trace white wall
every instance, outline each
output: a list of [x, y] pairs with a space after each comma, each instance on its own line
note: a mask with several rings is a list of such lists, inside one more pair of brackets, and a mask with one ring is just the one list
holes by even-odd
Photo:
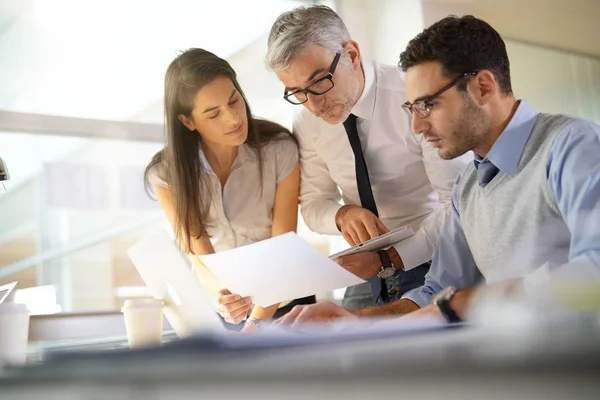
[[[504, 37], [511, 66], [511, 75], [514, 93], [519, 98], [526, 99], [538, 112], [557, 113], [563, 113], [600, 122], [600, 58], [569, 52], [508, 39]], [[428, 26], [450, 14], [462, 15], [459, 9], [431, 2], [422, 3], [424, 25]], [[549, 9], [539, 11], [553, 16], [556, 10]], [[479, 17], [489, 20], [485, 15]]]
[[399, 55], [404, 49], [409, 41], [424, 28], [423, 13], [420, 0], [344, 0], [338, 2], [337, 11], [348, 27], [352, 38], [358, 42], [360, 47], [363, 58], [376, 60], [385, 64], [396, 65], [399, 60]]
[[552, 113], [564, 113], [600, 122], [600, 59], [581, 55], [564, 52], [513, 41], [506, 41], [511, 67], [511, 76], [516, 97], [526, 99], [537, 111]]

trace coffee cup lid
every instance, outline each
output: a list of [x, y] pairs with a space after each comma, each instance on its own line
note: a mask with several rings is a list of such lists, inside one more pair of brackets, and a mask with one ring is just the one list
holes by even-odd
[[125, 301], [122, 310], [126, 308], [144, 308], [163, 307], [164, 303], [162, 299], [144, 298], [139, 299], [130, 299]]
[[26, 305], [24, 304], [9, 302], [2, 302], [4, 303], [0, 303], [0, 314], [24, 313], [29, 313], [29, 311]]

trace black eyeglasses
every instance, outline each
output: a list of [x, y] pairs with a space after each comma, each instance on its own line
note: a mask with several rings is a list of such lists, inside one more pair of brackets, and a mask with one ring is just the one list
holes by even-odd
[[284, 92], [284, 99], [294, 105], [299, 105], [308, 101], [308, 93], [315, 95], [322, 95], [328, 92], [334, 87], [333, 76], [342, 53], [337, 53], [330, 67], [327, 75], [319, 79], [304, 89], [298, 90], [290, 93], [287, 89]]
[[463, 79], [467, 77], [475, 76], [478, 72], [470, 72], [462, 75], [457, 78], [444, 87], [440, 90], [434, 94], [424, 99], [417, 101], [413, 103], [407, 102], [402, 105], [402, 108], [408, 113], [410, 117], [416, 116], [421, 119], [427, 118], [430, 114], [433, 107], [432, 101], [457, 84]]

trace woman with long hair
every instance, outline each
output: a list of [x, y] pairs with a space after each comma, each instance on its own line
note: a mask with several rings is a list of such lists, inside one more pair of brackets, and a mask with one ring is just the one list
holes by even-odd
[[165, 78], [165, 94], [166, 142], [164, 148], [155, 155], [147, 167], [144, 178], [147, 188], [151, 187], [171, 224], [181, 248], [188, 255], [203, 286], [215, 299], [216, 310], [231, 329], [253, 330], [261, 321], [279, 317], [296, 305], [315, 302], [314, 296], [274, 305], [264, 308], [252, 305], [251, 300], [230, 292], [200, 261], [197, 256], [226, 250], [249, 244], [297, 229], [299, 173], [297, 144], [288, 130], [278, 124], [253, 117], [233, 69], [228, 62], [205, 50], [191, 49], [179, 55], [168, 67]]

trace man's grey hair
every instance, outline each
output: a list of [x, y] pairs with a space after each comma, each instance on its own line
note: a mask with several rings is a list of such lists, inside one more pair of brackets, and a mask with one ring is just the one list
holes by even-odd
[[268, 40], [268, 48], [266, 58], [266, 66], [273, 70], [284, 70], [289, 68], [295, 57], [299, 55], [310, 45], [317, 45], [328, 49], [336, 53], [343, 51], [343, 45], [351, 39], [349, 32], [343, 21], [331, 8], [321, 5], [306, 7], [299, 7], [280, 15], [271, 28]]

